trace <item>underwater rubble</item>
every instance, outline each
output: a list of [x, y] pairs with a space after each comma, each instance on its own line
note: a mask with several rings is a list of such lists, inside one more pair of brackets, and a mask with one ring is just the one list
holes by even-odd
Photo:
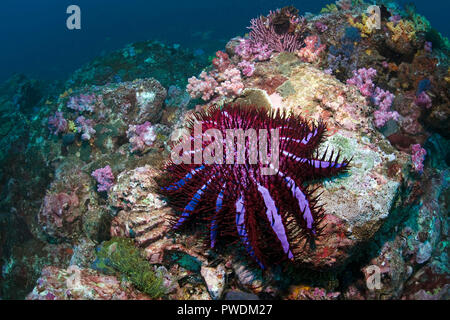
[[[427, 19], [409, 8], [405, 10], [388, 1], [381, 5], [381, 25], [379, 29], [363, 0], [341, 0], [324, 8], [321, 13], [300, 15], [296, 8], [286, 7], [254, 19], [247, 35], [234, 38], [213, 57], [197, 56], [182, 48], [149, 41], [129, 45], [123, 49], [98, 58], [78, 70], [64, 83], [52, 83], [15, 76], [0, 88], [2, 164], [0, 222], [0, 299], [233, 299], [341, 300], [346, 299], [449, 299], [448, 218], [450, 148], [449, 144], [450, 72], [449, 59], [450, 43], [431, 27]], [[202, 232], [191, 226], [178, 233], [171, 230], [171, 219], [177, 216], [167, 199], [159, 194], [158, 179], [163, 175], [172, 144], [184, 131], [192, 114], [229, 103], [276, 110], [326, 124], [326, 137], [319, 147], [319, 155], [328, 150], [339, 150], [342, 157], [351, 160], [348, 171], [336, 177], [312, 182], [317, 188], [325, 215], [319, 226], [324, 229], [313, 245], [297, 253], [293, 264], [273, 264], [263, 271], [237, 242], [214, 250], [205, 245]], [[374, 270], [378, 270], [381, 282], [378, 288], [370, 288]]]

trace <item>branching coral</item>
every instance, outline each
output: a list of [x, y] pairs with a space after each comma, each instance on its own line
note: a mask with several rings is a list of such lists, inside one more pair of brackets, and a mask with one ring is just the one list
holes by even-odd
[[230, 97], [238, 95], [242, 92], [244, 86], [242, 82], [241, 73], [239, 69], [235, 68], [226, 69], [223, 73], [222, 78], [223, 81], [221, 81], [219, 86], [214, 91], [220, 95]]
[[266, 17], [262, 16], [251, 20], [249, 37], [241, 41], [241, 43], [236, 49], [237, 54], [246, 60], [267, 60], [270, 56], [271, 52], [294, 52], [300, 49], [303, 43], [306, 20], [298, 15], [298, 10], [292, 7], [286, 7], [272, 12]]
[[261, 18], [252, 19], [251, 24], [249, 37], [250, 41], [256, 44], [266, 45], [267, 43], [269, 49], [278, 52], [293, 52], [300, 49], [302, 45], [303, 34], [300, 32], [295, 32], [291, 33], [287, 32], [279, 34], [275, 31], [274, 27], [271, 23], [270, 19], [259, 17]]
[[361, 68], [361, 69], [353, 71], [353, 77], [347, 80], [347, 84], [356, 86], [364, 96], [368, 97], [372, 96], [373, 92], [375, 86], [373, 82], [373, 78], [377, 73], [376, 69], [371, 68], [367, 69], [365, 68]]
[[215, 89], [218, 85], [217, 81], [214, 78], [204, 71], [199, 75], [200, 79], [193, 77], [189, 78], [188, 81], [187, 90], [192, 98], [197, 98], [201, 97], [205, 101], [209, 101], [215, 93]]
[[255, 70], [255, 64], [251, 62], [244, 60], [238, 64], [238, 66], [242, 72], [242, 74], [246, 76], [246, 77], [250, 77], [254, 74]]
[[416, 38], [416, 30], [413, 23], [410, 21], [402, 19], [398, 23], [394, 24], [394, 22], [388, 22], [386, 25], [388, 28], [392, 33], [391, 37], [392, 41], [397, 42], [401, 41], [401, 40], [409, 42], [410, 41]]
[[269, 44], [255, 43], [248, 39], [241, 39], [239, 45], [237, 45], [234, 52], [244, 60], [251, 61], [263, 61], [268, 60], [271, 56], [273, 50], [269, 49]]
[[387, 121], [391, 120], [399, 121], [399, 114], [394, 111], [389, 111], [393, 103], [394, 98], [395, 98], [393, 94], [388, 91], [383, 90], [377, 87], [375, 91], [373, 96], [374, 104], [380, 108], [374, 112], [374, 119], [376, 127], [383, 127]]

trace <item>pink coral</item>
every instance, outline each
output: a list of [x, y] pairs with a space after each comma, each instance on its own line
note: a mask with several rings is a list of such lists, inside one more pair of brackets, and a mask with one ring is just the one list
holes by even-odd
[[254, 74], [255, 70], [255, 64], [251, 62], [247, 61], [244, 60], [238, 64], [238, 66], [242, 72], [242, 74], [246, 76], [246, 77], [250, 77]]
[[[229, 59], [227, 54], [220, 51], [218, 51], [213, 62], [214, 69], [207, 73], [204, 70], [200, 75], [200, 79], [193, 77], [188, 80], [188, 85], [186, 89], [193, 99], [201, 97], [204, 101], [208, 101], [216, 94], [218, 94], [230, 97], [240, 94], [244, 87], [241, 76], [241, 71], [233, 65]], [[253, 74], [252, 63], [243, 63], [241, 66], [245, 75], [250, 76]]]
[[95, 94], [85, 95], [87, 94], [79, 94], [81, 95], [75, 97], [71, 97], [68, 102], [67, 107], [73, 110], [80, 112], [94, 112], [95, 106], [95, 104], [97, 100], [97, 98]]
[[316, 22], [315, 24], [315, 28], [321, 33], [326, 32], [324, 31], [328, 30], [328, 26], [325, 24], [321, 22]]
[[377, 87], [373, 96], [374, 105], [379, 106], [379, 109], [374, 112], [374, 118], [376, 127], [381, 127], [385, 125], [387, 121], [392, 120], [398, 121], [399, 117], [399, 113], [390, 111], [393, 101], [395, 97], [391, 92], [383, 90]]
[[241, 73], [236, 67], [231, 69], [227, 69], [223, 74], [224, 80], [215, 90], [215, 92], [221, 95], [228, 96], [228, 97], [238, 95], [242, 92], [244, 86], [242, 82]]
[[65, 238], [72, 236], [76, 233], [78, 226], [78, 219], [81, 213], [77, 209], [79, 206], [79, 200], [75, 192], [71, 194], [63, 193], [49, 193], [45, 196], [42, 207], [38, 214], [38, 222], [46, 234], [52, 237]]
[[77, 131], [82, 134], [81, 136], [82, 140], [90, 140], [92, 137], [96, 132], [97, 131], [93, 129], [94, 121], [91, 119], [87, 119], [83, 116], [79, 116], [75, 121], [77, 125]]
[[212, 62], [213, 65], [218, 72], [223, 72], [229, 68], [231, 63], [231, 62], [227, 53], [221, 51], [217, 51], [216, 53], [216, 57]]
[[267, 25], [266, 21], [267, 19], [263, 17], [256, 18], [251, 20], [251, 26], [248, 28], [252, 30], [249, 35], [250, 40], [253, 44], [268, 45], [268, 48], [274, 51], [279, 52], [294, 52], [300, 49], [302, 45], [302, 35], [299, 33], [286, 33], [278, 34], [270, 23], [270, 17], [275, 15], [272, 12], [269, 16], [269, 22]]
[[325, 50], [326, 46], [325, 44], [321, 45], [320, 44], [320, 40], [318, 36], [310, 36], [305, 39], [305, 42], [306, 46], [298, 51], [297, 54], [304, 62], [307, 62], [312, 63], [318, 61], [323, 51]]
[[394, 111], [389, 111], [392, 105], [395, 97], [392, 93], [375, 86], [373, 79], [378, 72], [372, 68], [367, 69], [362, 67], [361, 69], [353, 71], [353, 77], [347, 80], [347, 84], [357, 86], [363, 96], [372, 98], [374, 104], [380, 108], [374, 112], [374, 119], [376, 127], [381, 127], [385, 125], [387, 121], [392, 120], [399, 121], [399, 114]]
[[217, 81], [214, 78], [203, 71], [200, 75], [200, 79], [196, 78], [197, 77], [192, 77], [188, 79], [188, 83], [187, 90], [192, 98], [197, 98], [201, 97], [205, 101], [210, 100], [214, 94], [214, 90], [218, 85]]
[[353, 71], [353, 77], [347, 80], [347, 84], [356, 86], [364, 96], [368, 97], [372, 96], [374, 88], [373, 78], [376, 76], [377, 72], [375, 69], [371, 68], [367, 69], [365, 68], [361, 68], [361, 69]]
[[432, 107], [432, 100], [429, 95], [425, 92], [422, 92], [421, 94], [417, 96], [414, 103], [418, 106], [421, 107], [423, 107], [428, 109]]
[[53, 116], [49, 117], [48, 121], [49, 131], [55, 135], [57, 135], [66, 131], [68, 127], [68, 124], [64, 117], [62, 112], [56, 112]]
[[398, 121], [399, 117], [399, 115], [398, 113], [394, 111], [394, 112], [383, 110], [376, 110], [374, 113], [374, 119], [376, 127], [378, 127], [379, 128], [384, 126], [387, 122], [387, 121], [392, 120]]
[[148, 121], [143, 124], [139, 125], [130, 125], [127, 131], [127, 136], [131, 145], [131, 152], [138, 151], [144, 151], [147, 147], [152, 146], [156, 138], [155, 128]]
[[412, 156], [411, 156], [414, 169], [417, 172], [423, 172], [424, 167], [423, 163], [426, 155], [427, 154], [426, 149], [422, 148], [420, 144], [415, 144], [411, 146], [412, 154]]
[[114, 181], [115, 179], [110, 166], [108, 164], [106, 167], [98, 169], [92, 172], [92, 177], [94, 177], [98, 183], [97, 190], [99, 192], [109, 191], [110, 188], [114, 185]]
[[270, 59], [273, 50], [269, 48], [268, 44], [256, 43], [253, 42], [249, 39], [241, 39], [239, 45], [237, 45], [234, 52], [244, 60], [251, 61], [265, 61]]

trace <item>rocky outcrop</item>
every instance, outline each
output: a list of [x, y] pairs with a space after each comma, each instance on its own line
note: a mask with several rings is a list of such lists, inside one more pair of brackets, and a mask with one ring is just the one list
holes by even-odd
[[272, 95], [266, 94], [263, 88], [255, 87], [260, 93], [247, 101], [261, 100], [265, 97], [271, 108], [281, 108], [315, 121], [322, 120], [328, 125], [327, 137], [320, 148], [319, 154], [323, 154], [327, 150], [339, 150], [342, 157], [352, 160], [349, 173], [322, 183], [320, 200], [327, 214], [323, 222], [324, 229], [323, 236], [316, 241], [314, 249], [308, 248], [299, 255], [298, 262], [307, 264], [314, 268], [333, 268], [345, 265], [360, 245], [370, 240], [386, 220], [396, 204], [396, 201], [409, 160], [407, 155], [393, 148], [387, 139], [378, 131], [373, 126], [368, 115], [370, 109], [365, 100], [355, 89], [343, 84], [332, 76], [328, 75], [309, 64], [303, 64], [294, 55], [283, 53], [265, 65], [261, 64], [256, 76], [250, 82], [254, 84], [262, 83], [257, 79], [267, 77], [266, 72], [273, 76], [283, 76], [287, 79]]

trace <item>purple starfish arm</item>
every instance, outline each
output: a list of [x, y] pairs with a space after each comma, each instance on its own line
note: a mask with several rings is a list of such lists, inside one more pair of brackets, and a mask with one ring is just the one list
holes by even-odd
[[216, 203], [216, 209], [211, 224], [210, 234], [211, 248], [214, 248], [215, 246], [217, 236], [217, 232], [218, 224], [217, 222], [218, 214], [221, 210], [223, 206], [223, 202], [224, 190], [225, 185], [224, 185], [217, 198]]
[[244, 202], [242, 194], [239, 199], [236, 202], [236, 221], [237, 231], [240, 238], [249, 255], [252, 256], [262, 269], [266, 269], [265, 268], [264, 266], [255, 255], [255, 253], [253, 248], [250, 243], [246, 229], [245, 224], [245, 209]]
[[173, 229], [177, 229], [183, 225], [183, 224], [190, 216], [200, 201], [202, 196], [206, 190], [212, 179], [209, 179], [206, 184], [203, 185], [194, 195], [191, 200], [184, 209], [180, 219], [178, 221], [173, 228]]
[[288, 186], [291, 190], [293, 196], [297, 199], [299, 206], [300, 210], [303, 214], [303, 218], [307, 224], [307, 228], [313, 231], [314, 234], [315, 230], [313, 229], [314, 219], [311, 210], [309, 202], [306, 197], [306, 196], [299, 186], [297, 186], [295, 182], [291, 177], [284, 175], [280, 172], [280, 175], [282, 175], [287, 183]]
[[281, 215], [279, 214], [274, 201], [270, 194], [268, 189], [258, 184], [258, 190], [262, 196], [267, 209], [266, 214], [268, 219], [271, 224], [272, 229], [281, 243], [284, 251], [288, 256], [289, 259], [293, 260], [294, 257], [290, 249], [289, 242], [287, 238], [286, 231], [281, 218]]

